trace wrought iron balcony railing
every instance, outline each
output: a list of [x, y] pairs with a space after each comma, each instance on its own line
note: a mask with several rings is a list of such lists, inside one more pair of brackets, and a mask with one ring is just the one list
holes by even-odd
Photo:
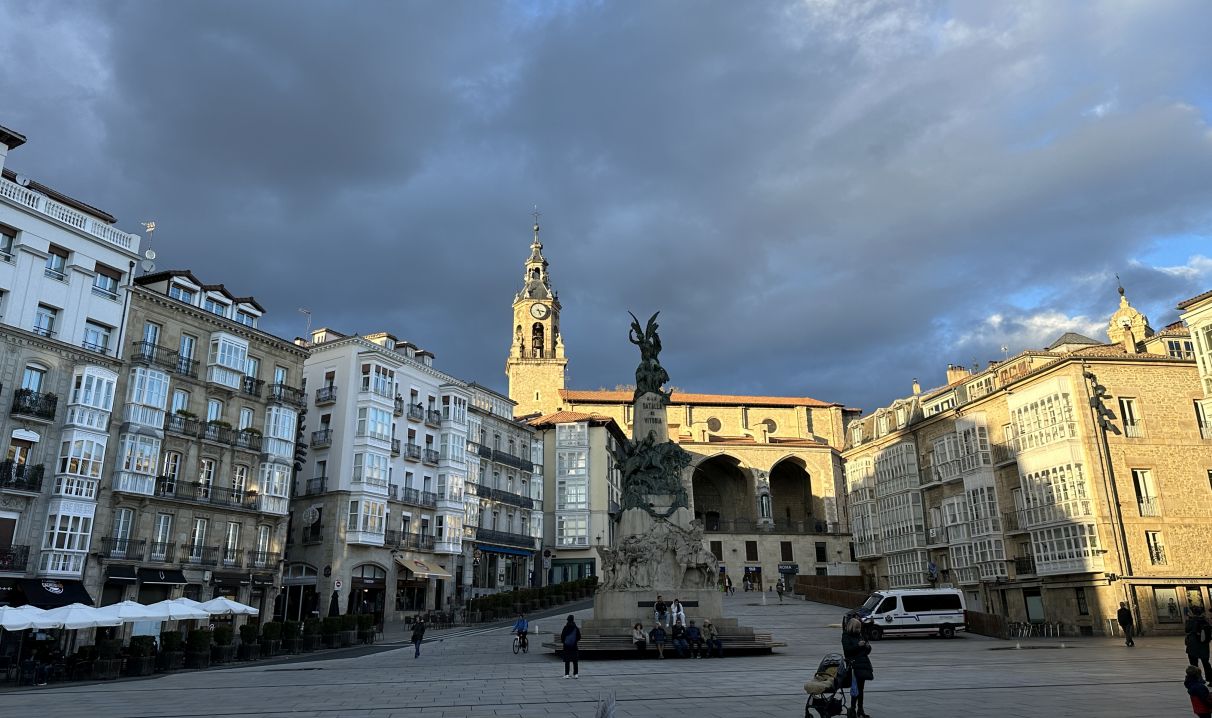
[[333, 433], [331, 429], [321, 429], [312, 432], [310, 445], [314, 448], [325, 448], [331, 446]]
[[268, 399], [272, 401], [290, 404], [296, 406], [301, 406], [305, 405], [305, 396], [302, 390], [285, 384], [275, 383], [268, 386]]
[[476, 527], [476, 539], [480, 541], [519, 547], [523, 547], [529, 549], [534, 549], [535, 539], [532, 537], [514, 533], [494, 530]]
[[209, 546], [190, 544], [180, 544], [180, 551], [181, 553], [180, 562], [184, 564], [195, 565], [214, 566], [218, 564], [221, 550], [219, 546]]
[[99, 554], [103, 558], [142, 561], [146, 544], [146, 539], [140, 539], [113, 537], [102, 537]]
[[45, 466], [41, 464], [21, 464], [10, 461], [2, 461], [0, 465], [0, 490], [6, 490], [30, 492], [40, 492], [45, 472]]
[[425, 414], [425, 408], [419, 404], [409, 404], [407, 408], [408, 419], [416, 421], [423, 421]]
[[51, 393], [36, 392], [28, 389], [19, 389], [14, 392], [11, 414], [15, 416], [22, 416], [42, 421], [53, 421], [57, 407], [57, 396]]
[[28, 566], [29, 552], [30, 547], [27, 545], [15, 545], [0, 546], [0, 572], [24, 572]]
[[317, 406], [321, 406], [335, 403], [337, 398], [337, 387], [334, 385], [328, 385], [318, 388], [316, 391], [315, 402]]

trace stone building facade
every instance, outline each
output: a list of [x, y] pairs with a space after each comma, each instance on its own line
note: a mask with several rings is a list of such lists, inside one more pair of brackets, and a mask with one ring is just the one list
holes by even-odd
[[[685, 393], [674, 390], [668, 412], [669, 436], [694, 457], [685, 479], [696, 517], [704, 522], [708, 544], [727, 573], [754, 576], [755, 585], [773, 586], [781, 573], [844, 574], [857, 572], [839, 499], [842, 483], [840, 454], [846, 425], [860, 411], [806, 397], [768, 397]], [[513, 339], [506, 365], [510, 396], [520, 412], [541, 416], [562, 411], [610, 418], [626, 436], [632, 434], [631, 391], [582, 391], [565, 389], [564, 376], [568, 361], [559, 331], [560, 304], [551, 284], [536, 225], [530, 254], [525, 263], [524, 285], [513, 301]], [[557, 479], [550, 464], [545, 462], [547, 488]], [[549, 508], [548, 523], [556, 519]], [[544, 445], [551, 456], [550, 441]]]
[[97, 572], [92, 534], [98, 508], [99, 490], [114, 448], [108, 435], [112, 415], [122, 404], [115, 396], [129, 279], [138, 258], [139, 236], [120, 231], [111, 215], [4, 167], [9, 153], [26, 142], [20, 134], [0, 126], [0, 402], [0, 558], [0, 605], [29, 603], [45, 607], [93, 600], [83, 581]]
[[468, 436], [472, 393], [467, 384], [433, 367], [433, 354], [387, 333], [347, 336], [328, 329], [313, 330], [304, 372], [307, 387], [309, 450], [296, 486], [286, 568], [286, 615], [293, 620], [317, 612], [327, 616], [334, 600], [341, 613], [373, 613], [380, 623], [402, 621], [416, 614], [453, 607], [462, 574]]
[[[1011, 621], [1060, 624], [1074, 634], [1108, 633], [1120, 601], [1128, 601], [1145, 630], [1179, 630], [1184, 607], [1208, 604], [1212, 575], [1199, 559], [1199, 537], [1212, 528], [1208, 467], [1212, 465], [1212, 445], [1201, 434], [1197, 410], [1199, 387], [1186, 330], [1175, 324], [1156, 334], [1124, 297], [1108, 325], [1109, 344], [1069, 333], [1045, 350], [1028, 351], [975, 372], [951, 366], [946, 386], [899, 400], [850, 426], [845, 457], [848, 506], [858, 559], [873, 587], [957, 586], [966, 592], [969, 608], [1005, 615]], [[1088, 401], [1101, 391], [1111, 427], [1105, 445], [1099, 418]]]
[[467, 453], [468, 473], [462, 566], [461, 597], [470, 597], [541, 584], [542, 579], [537, 560], [544, 529], [543, 443], [534, 426], [514, 418], [514, 403], [505, 396], [476, 384], [471, 384], [469, 441]]
[[236, 297], [221, 284], [206, 284], [188, 271], [166, 271], [139, 277], [131, 288], [123, 366], [114, 392], [123, 409], [111, 424], [109, 441], [116, 449], [103, 479], [92, 547], [100, 565], [85, 581], [103, 605], [129, 599], [149, 603], [181, 595], [201, 601], [222, 595], [259, 608], [261, 621], [272, 620], [279, 591], [299, 417], [304, 405], [302, 371], [306, 350], [257, 328], [265, 311], [252, 297]]

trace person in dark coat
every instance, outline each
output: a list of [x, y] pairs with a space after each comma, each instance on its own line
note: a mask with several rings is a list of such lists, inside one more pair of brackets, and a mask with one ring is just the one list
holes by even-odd
[[1117, 612], [1117, 620], [1125, 637], [1125, 642], [1126, 646], [1130, 647], [1134, 646], [1134, 622], [1132, 613], [1126, 602], [1121, 602], [1120, 607]]
[[1198, 666], [1202, 663], [1205, 681], [1212, 682], [1212, 668], [1209, 664], [1209, 643], [1212, 639], [1212, 626], [1206, 617], [1203, 606], [1191, 606], [1190, 614], [1184, 626], [1186, 635], [1185, 640], [1186, 653], [1191, 666]]
[[571, 663], [572, 671], [571, 677], [575, 679], [579, 678], [578, 645], [581, 634], [580, 630], [576, 623], [573, 615], [569, 615], [560, 636], [561, 640], [565, 671], [564, 678], [569, 679], [569, 668]]
[[1207, 686], [1201, 676], [1199, 668], [1195, 666], [1187, 666], [1184, 686], [1187, 690], [1192, 706], [1193, 711], [1198, 718], [1212, 718], [1212, 697]]
[[843, 653], [850, 671], [854, 676], [857, 693], [854, 697], [849, 715], [853, 718], [869, 718], [864, 710], [864, 687], [866, 682], [874, 678], [873, 667], [869, 657], [871, 648], [867, 641], [862, 638], [862, 622], [856, 618], [851, 618], [845, 625], [842, 640]]
[[419, 658], [420, 647], [424, 637], [426, 626], [423, 619], [418, 617], [417, 621], [413, 625], [413, 629], [411, 637], [411, 641], [415, 648], [415, 653], [414, 658]]

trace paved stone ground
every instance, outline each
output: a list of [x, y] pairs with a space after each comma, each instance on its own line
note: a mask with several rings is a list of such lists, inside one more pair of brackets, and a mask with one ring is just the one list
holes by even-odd
[[[620, 660], [583, 663], [580, 680], [562, 680], [563, 666], [552, 655], [535, 652], [513, 656], [507, 628], [459, 629], [436, 633], [414, 660], [411, 645], [390, 644], [342, 658], [298, 660], [199, 672], [185, 672], [146, 679], [13, 690], [0, 693], [0, 715], [70, 718], [233, 716], [399, 717], [434, 716], [592, 716], [599, 697], [615, 692], [618, 716], [689, 716], [693, 718], [802, 717], [805, 697], [801, 686], [824, 654], [839, 650], [838, 608], [797, 601], [767, 603], [742, 592], [725, 600], [725, 611], [750, 625], [771, 630], [790, 645], [774, 655], [706, 660]], [[894, 638], [874, 644], [873, 658], [877, 680], [868, 686], [867, 711], [877, 718], [931, 716], [995, 717], [1108, 716], [1173, 716], [1192, 715], [1181, 681], [1186, 662], [1180, 638], [1139, 638], [1134, 650], [1108, 639], [1081, 639], [1064, 644], [1054, 638], [1022, 641], [1023, 650], [1014, 650], [1014, 643], [969, 636], [947, 641], [934, 638]], [[539, 619], [539, 630], [547, 633], [563, 624], [559, 619]]]

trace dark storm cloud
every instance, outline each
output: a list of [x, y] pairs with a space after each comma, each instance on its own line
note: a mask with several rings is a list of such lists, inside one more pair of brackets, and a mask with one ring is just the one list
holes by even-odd
[[1140, 258], [1170, 237], [1207, 237], [1212, 150], [1208, 121], [1210, 47], [1201, 35], [1212, 15], [1202, 3], [1101, 6], [806, 3], [169, 3], [9, 4], [0, 8], [0, 39], [12, 49], [0, 70], [0, 121], [31, 136], [7, 164], [117, 213], [126, 229], [154, 217], [162, 266], [191, 267], [203, 277], [255, 295], [272, 310], [270, 328], [291, 337], [304, 327], [295, 307], [310, 307], [317, 323], [348, 331], [392, 330], [438, 352], [443, 369], [502, 389], [510, 302], [519, 284], [532, 204], [539, 203], [554, 280], [562, 298], [572, 387], [612, 386], [629, 380], [633, 363], [624, 310], [662, 310], [667, 364], [678, 386], [703, 391], [804, 394], [871, 408], [907, 392], [912, 377], [936, 385], [947, 362], [982, 362], [1047, 342], [1066, 329], [1099, 334], [1115, 304], [1115, 271], [1157, 326], [1173, 318], [1173, 303], [1212, 284], [1212, 263], [1197, 254], [1161, 268]]

